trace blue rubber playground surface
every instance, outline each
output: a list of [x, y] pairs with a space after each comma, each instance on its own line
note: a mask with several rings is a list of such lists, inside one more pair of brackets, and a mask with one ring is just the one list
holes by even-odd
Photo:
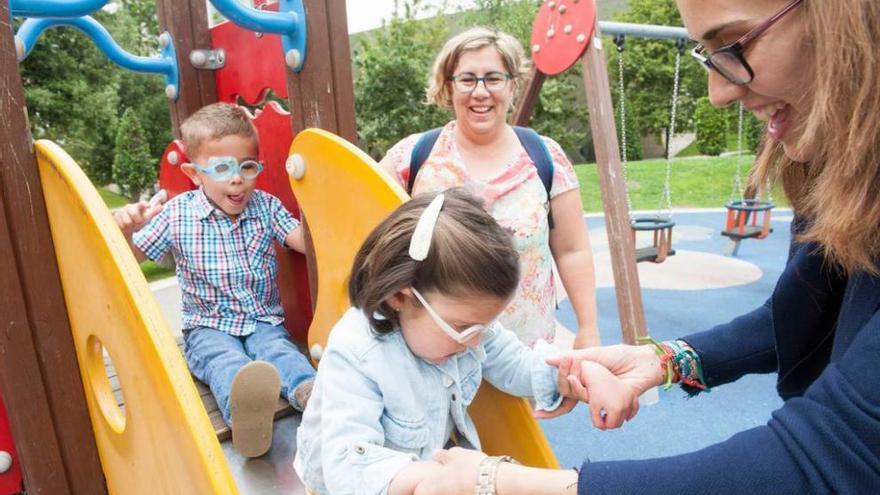
[[[768, 298], [784, 266], [788, 250], [791, 211], [774, 211], [773, 232], [766, 240], [743, 240], [736, 258], [724, 256], [729, 240], [719, 234], [725, 219], [723, 211], [674, 213], [673, 247], [679, 253], [661, 265], [640, 266], [644, 307], [650, 334], [657, 340], [671, 339], [707, 329], [758, 307]], [[618, 430], [602, 431], [591, 427], [587, 406], [581, 405], [565, 416], [540, 423], [563, 467], [579, 466], [584, 460], [599, 461], [654, 458], [690, 452], [724, 440], [741, 431], [767, 423], [773, 411], [783, 405], [775, 391], [776, 374], [747, 376], [736, 382], [715, 388], [691, 399], [678, 387], [665, 391], [661, 389], [659, 403], [641, 407], [638, 416]], [[603, 217], [591, 217], [586, 220], [594, 246], [598, 284], [599, 325], [603, 344], [621, 343], [615, 289], [601, 282], [610, 277]], [[560, 322], [568, 328], [576, 328], [574, 314], [567, 300], [561, 303], [557, 316]]]

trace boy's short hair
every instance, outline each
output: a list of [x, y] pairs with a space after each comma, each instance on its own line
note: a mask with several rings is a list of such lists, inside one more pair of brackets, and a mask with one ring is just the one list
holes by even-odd
[[181, 135], [187, 156], [192, 157], [197, 155], [201, 146], [208, 140], [220, 139], [229, 136], [239, 136], [251, 138], [257, 143], [258, 135], [250, 115], [247, 110], [237, 105], [222, 102], [208, 105], [203, 107], [186, 119], [182, 124], [180, 128]]

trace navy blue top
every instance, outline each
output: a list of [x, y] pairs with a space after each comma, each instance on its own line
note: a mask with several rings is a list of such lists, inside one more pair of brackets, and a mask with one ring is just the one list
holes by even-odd
[[880, 278], [858, 272], [847, 277], [828, 265], [815, 244], [792, 242], [787, 264], [770, 299], [763, 306], [726, 324], [683, 338], [700, 354], [709, 387], [731, 382], [746, 374], [778, 371], [777, 391], [786, 403], [762, 426], [736, 434], [728, 440], [693, 453], [651, 460], [584, 463], [580, 472], [578, 494], [589, 495], [609, 493], [745, 493], [753, 494], [854, 493], [880, 493], [880, 300]]

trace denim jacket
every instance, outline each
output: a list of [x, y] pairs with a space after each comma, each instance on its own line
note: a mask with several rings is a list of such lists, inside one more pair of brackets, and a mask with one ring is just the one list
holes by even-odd
[[384, 494], [398, 472], [413, 461], [429, 459], [434, 450], [445, 446], [449, 439], [447, 426], [450, 417], [466, 442], [479, 449], [480, 445], [475, 426], [465, 410], [472, 401], [483, 378], [510, 395], [533, 398], [540, 409], [553, 410], [562, 402], [556, 386], [556, 369], [544, 363], [545, 358], [559, 354], [551, 344], [540, 341], [530, 350], [512, 333], [497, 323], [485, 332], [480, 344], [454, 356], [438, 366], [413, 355], [399, 331], [381, 336], [373, 333], [363, 311], [351, 307], [334, 327], [319, 366], [312, 396], [297, 433], [297, 456], [295, 467], [309, 489], [317, 494]]

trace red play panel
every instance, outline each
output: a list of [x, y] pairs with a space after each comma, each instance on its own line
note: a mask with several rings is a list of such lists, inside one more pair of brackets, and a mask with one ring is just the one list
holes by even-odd
[[9, 470], [4, 473], [0, 474], [0, 495], [8, 495], [20, 493], [22, 489], [22, 474], [20, 469], [19, 462], [14, 445], [6, 413], [2, 399], [0, 399], [0, 451], [5, 452], [12, 456], [12, 464]]
[[537, 68], [544, 74], [555, 75], [563, 72], [579, 60], [591, 41], [596, 19], [596, 7], [595, 0], [545, 0], [540, 7], [533, 28], [531, 38], [531, 54]]
[[[231, 22], [225, 22], [210, 29], [211, 42], [214, 49], [223, 49], [226, 55], [225, 66], [215, 72], [217, 96], [220, 101], [235, 103], [237, 94], [249, 104], [254, 105], [262, 102], [269, 88], [280, 98], [287, 98], [286, 66], [284, 60], [281, 40], [279, 35], [256, 33], [240, 27]], [[278, 12], [278, 3], [265, 3], [262, 10]]]

